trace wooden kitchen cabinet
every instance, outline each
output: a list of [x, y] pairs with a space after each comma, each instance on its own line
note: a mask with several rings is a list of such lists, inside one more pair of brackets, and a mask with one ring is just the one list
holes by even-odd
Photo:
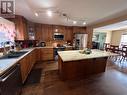
[[41, 51], [40, 53], [41, 49], [39, 48], [37, 48], [36, 51], [36, 57], [35, 55], [36, 62], [42, 61], [41, 60], [40, 55], [41, 57]]
[[21, 68], [22, 84], [23, 83], [24, 83], [28, 76], [28, 75], [32, 69], [32, 68], [36, 62], [36, 57], [35, 59], [36, 55], [36, 51], [34, 50], [28, 54], [22, 59], [19, 61]]
[[15, 23], [16, 34], [16, 38], [14, 39], [19, 40], [28, 40], [28, 36], [27, 27], [27, 20], [22, 16], [16, 15], [15, 18], [12, 18], [8, 19]]
[[52, 25], [42, 24], [42, 40], [48, 42], [53, 40], [53, 29]]
[[21, 70], [22, 82], [23, 83], [24, 83], [27, 77], [28, 73], [28, 69], [29, 65], [28, 67], [28, 61], [27, 57], [25, 57], [19, 62], [20, 64]]
[[54, 52], [53, 48], [41, 48], [40, 51], [40, 59], [43, 61], [54, 60]]
[[76, 33], [86, 33], [86, 27], [80, 27], [77, 26], [73, 27], [73, 31], [74, 35]]
[[65, 51], [73, 50], [73, 47], [67, 47], [66, 46]]
[[69, 41], [72, 42], [73, 40], [73, 31], [72, 27], [66, 27], [65, 36], [65, 41]]
[[42, 30], [42, 25], [38, 23], [36, 23], [35, 26], [35, 39], [38, 40], [42, 40], [42, 31], [41, 28]]
[[101, 73], [105, 72], [107, 60], [108, 57], [103, 57], [84, 59], [80, 60], [79, 58], [79, 60], [71, 61], [72, 60], [68, 61], [63, 61], [61, 56], [57, 56], [59, 57], [58, 60], [59, 75], [61, 80], [71, 80], [84, 79], [85, 77]]

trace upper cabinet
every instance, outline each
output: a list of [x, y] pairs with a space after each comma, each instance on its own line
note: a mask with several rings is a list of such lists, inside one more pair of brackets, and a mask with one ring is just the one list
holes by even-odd
[[45, 41], [52, 41], [53, 39], [53, 26], [52, 25], [42, 24], [42, 40]]
[[86, 27], [80, 27], [74, 26], [73, 29], [73, 33], [86, 33]]
[[30, 40], [35, 40], [35, 24], [33, 22], [27, 21], [27, 26], [28, 38]]
[[16, 40], [27, 40], [28, 38], [27, 25], [27, 21], [24, 17], [20, 16], [16, 16], [16, 22], [15, 20], [16, 28]]
[[73, 35], [76, 33], [86, 33], [86, 28], [84, 27], [78, 27], [66, 26], [58, 25], [54, 25], [40, 24], [36, 23], [35, 26], [35, 39], [38, 40], [49, 42], [49, 41], [53, 41], [54, 40], [53, 35], [54, 37], [54, 33], [60, 33], [64, 35], [64, 40], [62, 41], [70, 41], [70, 43], [73, 39]]
[[27, 20], [22, 16], [16, 15], [15, 18], [8, 19], [14, 22], [15, 23], [16, 33], [16, 40], [27, 40], [28, 39], [27, 26]]
[[65, 38], [66, 41], [72, 41], [73, 39], [73, 31], [72, 27], [66, 27]]
[[61, 41], [73, 41], [73, 35], [76, 33], [87, 33], [86, 31], [86, 27], [70, 26], [54, 25], [43, 24], [31, 22], [27, 20], [22, 16], [16, 15], [15, 18], [8, 19], [14, 22], [16, 27], [15, 26], [16, 30], [16, 40], [36, 40], [45, 41], [47, 42], [54, 41], [54, 33], [56, 32], [60, 33], [64, 35], [64, 39]]
[[42, 40], [43, 39], [42, 36], [42, 25], [38, 23], [36, 23], [35, 26], [35, 39], [38, 40]]
[[53, 33], [56, 32], [60, 33], [64, 35], [64, 41], [72, 41], [73, 37], [73, 28], [70, 26], [55, 26], [54, 24], [53, 29]]
[[60, 33], [64, 35], [64, 41], [71, 41], [73, 37], [73, 31], [72, 27], [62, 26], [54, 25], [40, 24], [36, 23], [35, 26], [35, 39], [38, 40], [49, 42], [49, 41], [53, 41], [55, 39], [53, 37], [55, 32], [56, 32]]

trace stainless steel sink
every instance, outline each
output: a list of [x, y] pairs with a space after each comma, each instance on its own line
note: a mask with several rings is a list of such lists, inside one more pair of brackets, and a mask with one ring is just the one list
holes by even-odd
[[19, 51], [17, 52], [11, 52], [6, 55], [5, 55], [1, 57], [0, 58], [1, 59], [16, 58], [17, 58], [23, 55], [29, 51]]

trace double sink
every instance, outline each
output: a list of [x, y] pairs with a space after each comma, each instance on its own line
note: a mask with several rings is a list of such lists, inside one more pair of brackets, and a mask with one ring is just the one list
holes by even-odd
[[1, 57], [0, 58], [1, 59], [3, 59], [16, 58], [20, 57], [29, 51], [14, 51], [12, 52], [11, 52]]

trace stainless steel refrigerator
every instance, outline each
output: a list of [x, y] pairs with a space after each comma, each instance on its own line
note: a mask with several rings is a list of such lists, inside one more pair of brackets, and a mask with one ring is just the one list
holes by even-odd
[[75, 48], [75, 49], [79, 50], [77, 49], [82, 49], [87, 47], [87, 44], [88, 34], [75, 34], [74, 37], [73, 41], [73, 45]]

